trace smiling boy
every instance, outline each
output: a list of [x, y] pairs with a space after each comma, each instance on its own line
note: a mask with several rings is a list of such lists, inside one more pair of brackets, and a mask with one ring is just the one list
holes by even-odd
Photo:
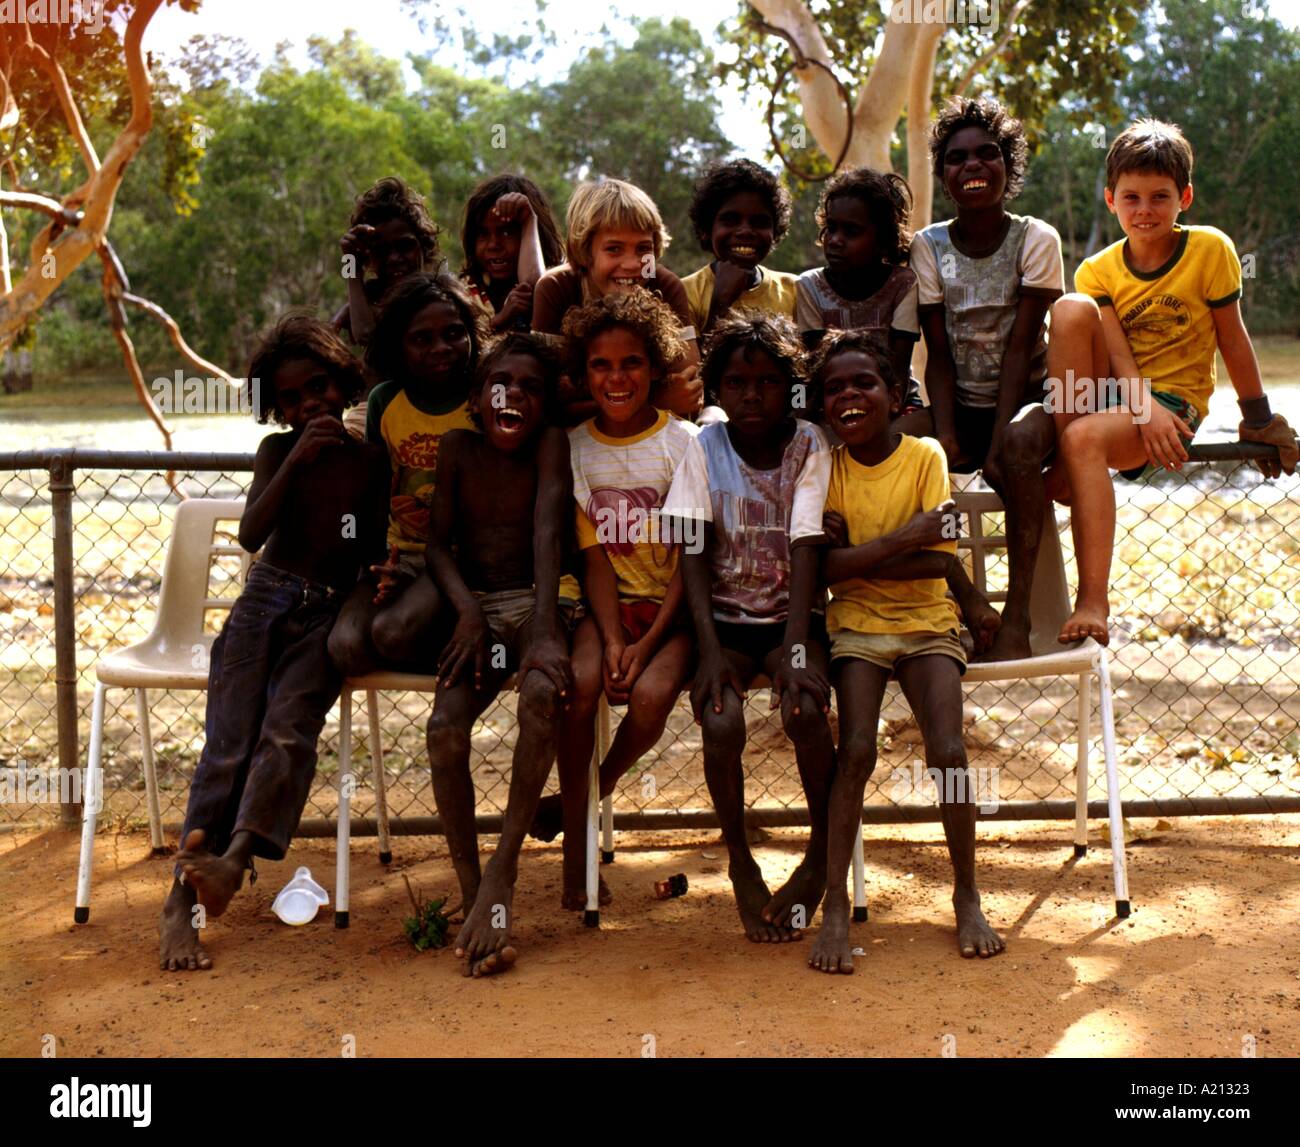
[[1105, 199], [1127, 237], [1081, 263], [1075, 277], [1076, 294], [1061, 298], [1053, 308], [1049, 375], [1072, 399], [1054, 411], [1061, 450], [1047, 481], [1052, 496], [1073, 506], [1072, 521], [1080, 578], [1076, 608], [1059, 633], [1061, 643], [1089, 637], [1108, 643], [1108, 587], [1116, 514], [1111, 468], [1130, 478], [1140, 476], [1148, 464], [1178, 470], [1188, 456], [1183, 440], [1190, 440], [1206, 413], [1215, 385], [1215, 351], [1222, 354], [1241, 409], [1240, 439], [1277, 446], [1281, 463], [1261, 462], [1265, 474], [1294, 473], [1298, 454], [1294, 433], [1281, 415], [1273, 414], [1262, 386], [1258, 364], [1240, 312], [1241, 268], [1231, 239], [1213, 227], [1181, 225], [1176, 220], [1193, 202], [1191, 147], [1176, 126], [1146, 118], [1119, 134], [1108, 152]]
[[[507, 969], [514, 961], [512, 901], [520, 848], [555, 756], [558, 713], [570, 686], [569, 637], [579, 590], [573, 577], [561, 578], [562, 541], [573, 498], [567, 436], [546, 421], [554, 406], [559, 365], [549, 350], [532, 336], [515, 332], [488, 348], [481, 361], [469, 411], [483, 433], [449, 430], [440, 446], [427, 564], [438, 587], [459, 618], [438, 667], [439, 688], [428, 726], [428, 745], [436, 800], [459, 881], [467, 918], [456, 939], [456, 954], [466, 959], [465, 974], [478, 977]], [[475, 828], [475, 792], [469, 765], [473, 723], [496, 697], [508, 674], [518, 668], [518, 731], [508, 799], [497, 849], [481, 874]]]
[[794, 319], [797, 276], [788, 273], [772, 271], [761, 265], [787, 232], [791, 217], [790, 194], [771, 173], [752, 161], [741, 159], [714, 166], [697, 182], [690, 207], [690, 219], [701, 247], [713, 256], [713, 261], [682, 280], [694, 324], [701, 337], [735, 306]]

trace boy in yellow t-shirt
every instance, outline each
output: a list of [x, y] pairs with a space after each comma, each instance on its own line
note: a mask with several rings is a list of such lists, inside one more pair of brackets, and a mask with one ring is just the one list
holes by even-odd
[[936, 440], [900, 435], [889, 427], [902, 402], [903, 384], [893, 371], [888, 345], [877, 335], [863, 331], [829, 332], [818, 350], [811, 379], [823, 392], [825, 421], [844, 443], [834, 449], [825, 527], [831, 541], [822, 570], [833, 597], [826, 616], [840, 720], [840, 738], [829, 809], [826, 897], [821, 928], [808, 959], [811, 967], [826, 972], [853, 972], [848, 934], [849, 906], [846, 882], [854, 835], [858, 831], [865, 785], [875, 767], [880, 708], [888, 680], [896, 676], [921, 729], [929, 774], [938, 773], [942, 820], [955, 879], [953, 898], [961, 956], [990, 958], [1006, 948], [983, 915], [975, 879], [975, 805], [962, 736], [961, 677], [966, 668], [955, 607], [945, 596], [946, 580], [955, 565], [958, 522], [950, 498], [945, 452]]
[[688, 213], [700, 246], [713, 257], [713, 261], [682, 280], [694, 325], [701, 339], [733, 306], [794, 319], [797, 275], [769, 270], [760, 264], [787, 233], [791, 216], [791, 199], [776, 177], [752, 161], [742, 159], [713, 166], [696, 184]]
[[1075, 610], [1058, 635], [1063, 644], [1091, 636], [1102, 644], [1108, 643], [1108, 586], [1115, 525], [1115, 497], [1108, 470], [1119, 469], [1125, 477], [1139, 477], [1148, 464], [1178, 470], [1188, 455], [1182, 439], [1190, 440], [1206, 413], [1215, 385], [1215, 350], [1221, 351], [1241, 407], [1240, 439], [1277, 446], [1281, 464], [1261, 460], [1260, 467], [1269, 477], [1295, 472], [1298, 452], [1295, 436], [1283, 416], [1272, 413], [1261, 382], [1258, 364], [1240, 314], [1241, 270], [1231, 239], [1213, 227], [1179, 226], [1176, 218], [1192, 204], [1192, 148], [1175, 125], [1141, 119], [1118, 136], [1108, 152], [1105, 198], [1127, 237], [1081, 263], [1075, 277], [1076, 294], [1063, 297], [1053, 306], [1048, 361], [1048, 406], [1056, 423], [1060, 454], [1048, 476], [1048, 490], [1059, 502], [1073, 504], [1072, 523], [1079, 566], [1079, 592]]

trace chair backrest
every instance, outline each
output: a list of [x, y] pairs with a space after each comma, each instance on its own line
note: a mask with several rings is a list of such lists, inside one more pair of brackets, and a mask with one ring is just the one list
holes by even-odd
[[160, 654], [172, 651], [192, 652], [196, 645], [210, 646], [215, 635], [204, 631], [205, 613], [210, 610], [229, 611], [235, 599], [210, 596], [211, 573], [216, 557], [241, 557], [239, 582], [246, 576], [252, 558], [238, 545], [220, 540], [217, 535], [218, 522], [240, 520], [244, 507], [244, 499], [196, 499], [185, 500], [177, 507], [165, 563], [157, 613], [148, 641]]
[[[1044, 518], [1030, 600], [1031, 624], [1030, 645], [1034, 656], [1061, 650], [1057, 639], [1061, 627], [1070, 615], [1068, 588], [1054, 513], [1050, 504]], [[1006, 534], [985, 534], [981, 514], [1003, 513], [1004, 507], [998, 496], [990, 491], [960, 491], [953, 494], [957, 509], [967, 517], [967, 535], [958, 540], [959, 552], [969, 551], [972, 583], [992, 602], [1004, 602], [1007, 594], [1001, 591], [989, 592], [987, 585], [987, 556], [992, 549], [1005, 550], [1007, 546]]]

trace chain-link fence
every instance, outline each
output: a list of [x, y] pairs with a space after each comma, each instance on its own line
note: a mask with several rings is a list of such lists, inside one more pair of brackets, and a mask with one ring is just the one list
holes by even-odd
[[[1184, 473], [1118, 485], [1119, 518], [1112, 592], [1112, 673], [1124, 800], [1137, 812], [1221, 812], [1300, 808], [1300, 481], [1267, 482], [1243, 461], [1209, 462], [1216, 448], [1203, 446]], [[0, 455], [0, 766], [8, 783], [0, 824], [35, 824], [58, 814], [59, 805], [17, 784], [20, 777], [84, 764], [96, 658], [142, 639], [150, 628], [174, 512], [182, 497], [242, 496], [250, 477], [252, 455], [138, 455], [95, 450]], [[1000, 817], [1072, 815], [1076, 735], [1074, 679], [1048, 679], [967, 688], [964, 733], [977, 785], [991, 781]], [[660, 743], [624, 780], [615, 797], [616, 820], [626, 824], [708, 823], [699, 733], [682, 698]], [[425, 746], [429, 695], [387, 694], [380, 697], [389, 808], [395, 831], [425, 830], [435, 812]], [[803, 797], [793, 756], [764, 690], [750, 698], [746, 793], [758, 822], [801, 824]], [[204, 695], [156, 691], [149, 699], [163, 821], [178, 825], [202, 744]], [[914, 820], [934, 815], [910, 778], [922, 754], [919, 731], [892, 684], [881, 726], [879, 766], [867, 792], [869, 820]], [[122, 828], [146, 823], [145, 791], [135, 698], [129, 690], [109, 690], [104, 741], [105, 805], [100, 824]], [[475, 729], [473, 769], [482, 816], [504, 811], [515, 730], [513, 697], [504, 695]], [[338, 710], [327, 721], [304, 831], [325, 831], [336, 806]], [[353, 724], [360, 783], [352, 813], [363, 818], [371, 812], [367, 723], [360, 702]], [[1072, 591], [1074, 566], [1067, 511], [1057, 513]], [[990, 587], [1006, 583], [1005, 560], [989, 568]], [[238, 558], [224, 574], [228, 593], [236, 592]], [[1091, 771], [1097, 800], [1105, 780], [1098, 762]], [[999, 531], [995, 515], [983, 522], [986, 534]]]

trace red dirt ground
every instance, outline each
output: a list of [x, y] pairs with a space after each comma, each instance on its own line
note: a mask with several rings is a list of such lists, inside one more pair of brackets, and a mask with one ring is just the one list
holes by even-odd
[[[71, 925], [78, 837], [60, 829], [0, 837], [0, 1055], [39, 1056], [43, 1035], [54, 1034], [59, 1056], [336, 1056], [352, 1035], [357, 1056], [641, 1056], [652, 1035], [657, 1056], [938, 1056], [950, 1034], [958, 1056], [1240, 1056], [1248, 1035], [1262, 1058], [1300, 1055], [1300, 883], [1297, 870], [1300, 816], [1185, 820], [1129, 849], [1133, 917], [1113, 920], [1109, 852], [1100, 841], [1078, 865], [1070, 858], [1069, 824], [993, 824], [980, 827], [980, 874], [986, 914], [1008, 939], [1009, 952], [989, 962], [963, 961], [956, 953], [946, 855], [938, 825], [869, 829], [867, 863], [871, 920], [853, 929], [866, 954], [853, 977], [815, 974], [804, 963], [810, 945], [751, 946], [739, 931], [725, 874], [726, 852], [711, 833], [622, 834], [617, 862], [603, 871], [616, 897], [597, 932], [559, 909], [559, 848], [530, 844], [521, 861], [517, 968], [490, 981], [464, 980], [450, 950], [416, 954], [400, 931], [409, 907], [401, 870], [429, 895], [454, 886], [444, 843], [440, 838], [396, 838], [393, 872], [380, 868], [372, 840], [354, 843], [352, 928], [335, 931], [330, 908], [305, 928], [282, 926], [268, 910], [276, 891], [302, 863], [333, 893], [333, 845], [302, 840], [281, 865], [262, 864], [261, 877], [204, 936], [216, 967], [208, 973], [165, 973], [158, 970], [155, 922], [171, 864], [149, 857], [146, 834], [99, 838], [91, 923]], [[794, 831], [771, 834], [755, 851], [774, 887], [796, 864], [804, 838]], [[688, 875], [691, 890], [680, 900], [656, 901], [652, 883], [680, 870]]]

